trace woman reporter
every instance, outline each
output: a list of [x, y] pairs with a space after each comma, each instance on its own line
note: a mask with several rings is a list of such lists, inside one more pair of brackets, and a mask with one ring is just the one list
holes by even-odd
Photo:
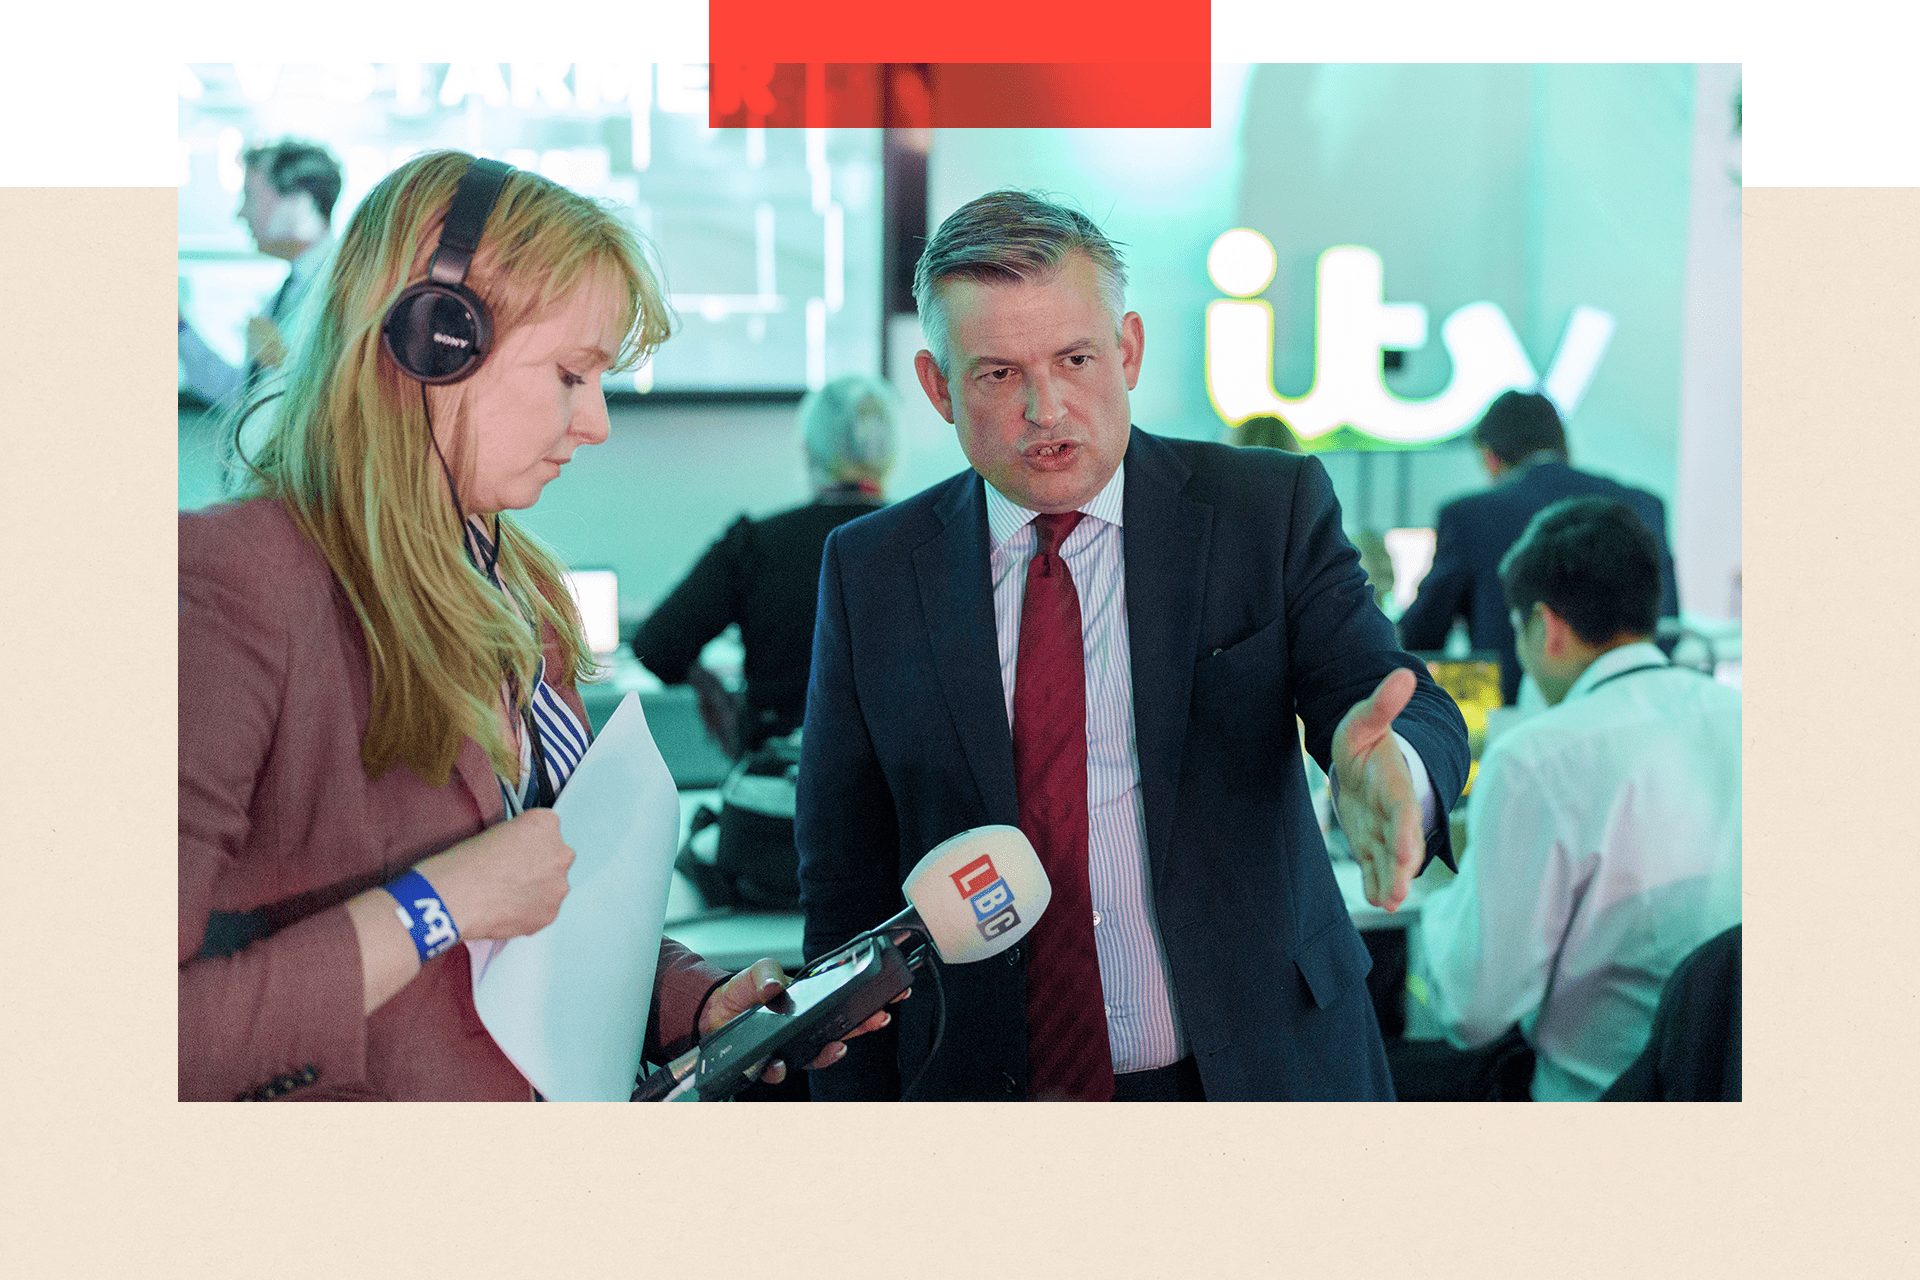
[[[467, 950], [450, 939], [506, 939], [538, 931], [558, 914], [573, 857], [548, 806], [587, 747], [587, 719], [573, 684], [592, 662], [556, 560], [502, 512], [531, 506], [576, 450], [608, 435], [601, 375], [636, 364], [668, 336], [666, 307], [636, 238], [611, 212], [540, 177], [446, 151], [414, 158], [379, 183], [355, 213], [293, 349], [271, 432], [258, 448], [244, 500], [179, 517], [180, 1097], [529, 1099], [531, 1087], [488, 1036], [474, 1009]], [[662, 940], [645, 1051], [658, 1062], [781, 988], [771, 960], [733, 976]], [[476, 313], [466, 328], [408, 305], [430, 272]], [[845, 1052], [833, 1044], [812, 1066]]]

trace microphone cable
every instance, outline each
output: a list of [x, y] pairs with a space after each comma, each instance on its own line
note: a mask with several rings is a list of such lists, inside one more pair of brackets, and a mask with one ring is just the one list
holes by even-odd
[[[945, 1007], [943, 983], [939, 971], [939, 961], [936, 954], [927, 957], [927, 971], [933, 979], [935, 998], [935, 1029], [933, 1038], [927, 1054], [911, 1083], [901, 1090], [900, 1101], [908, 1101], [924, 1078], [941, 1045], [944, 1033]], [[922, 945], [921, 952], [933, 950], [930, 940]]]
[[[268, 403], [286, 395], [285, 390], [275, 390], [265, 395], [246, 403], [244, 409], [237, 415], [232, 428], [232, 447], [233, 459], [249, 472], [254, 471], [254, 464], [244, 453], [242, 446], [242, 434], [247, 421]], [[226, 459], [221, 459], [224, 473]], [[227, 480], [223, 474], [223, 485]]]
[[[937, 952], [930, 938], [924, 931], [903, 926], [895, 927], [907, 929], [921, 938], [921, 945], [906, 959], [909, 968], [917, 972], [926, 972], [932, 979], [935, 1000], [934, 1033], [927, 1054], [914, 1078], [901, 1092], [899, 1100], [906, 1101], [923, 1080], [943, 1041], [945, 1018], [944, 989]], [[804, 965], [789, 981], [796, 982], [816, 972], [860, 942], [878, 936], [882, 929], [876, 928], [863, 932], [850, 939], [840, 947], [825, 953]]]

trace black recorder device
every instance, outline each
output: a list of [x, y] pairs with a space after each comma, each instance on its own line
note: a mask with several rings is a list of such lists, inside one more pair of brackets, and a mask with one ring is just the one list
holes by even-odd
[[703, 1039], [699, 1047], [641, 1083], [633, 1100], [725, 1100], [757, 1080], [771, 1061], [779, 1057], [795, 1070], [812, 1061], [827, 1044], [840, 1039], [911, 986], [913, 965], [924, 960], [924, 942], [910, 959], [885, 935], [859, 939], [825, 968], [792, 983], [775, 999], [742, 1013]]

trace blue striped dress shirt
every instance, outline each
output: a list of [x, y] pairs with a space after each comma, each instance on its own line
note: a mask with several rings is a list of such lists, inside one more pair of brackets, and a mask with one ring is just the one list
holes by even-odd
[[[1186, 1055], [1186, 1045], [1153, 912], [1134, 721], [1122, 534], [1123, 465], [1099, 493], [1079, 509], [1087, 514], [1060, 547], [1080, 600], [1087, 683], [1089, 822], [1089, 876], [1095, 936], [1115, 1072], [1123, 1073], [1170, 1065]], [[998, 655], [1008, 718], [1011, 727], [1021, 608], [1028, 566], [1036, 544], [1032, 513], [986, 486]]]
[[[1187, 1045], [1153, 908], [1133, 709], [1129, 632], [1125, 596], [1123, 509], [1125, 463], [1098, 494], [1078, 509], [1086, 515], [1060, 548], [1080, 598], [1086, 670], [1089, 809], [1089, 876], [1097, 949], [1115, 1073], [1126, 1073], [1171, 1065], [1187, 1055]], [[1028, 566], [1036, 545], [1034, 515], [986, 485], [992, 581], [999, 663], [1009, 727], [1012, 721], [1021, 609]], [[1397, 732], [1392, 735], [1407, 762], [1424, 829], [1431, 829], [1436, 818], [1431, 782], [1417, 751]]]

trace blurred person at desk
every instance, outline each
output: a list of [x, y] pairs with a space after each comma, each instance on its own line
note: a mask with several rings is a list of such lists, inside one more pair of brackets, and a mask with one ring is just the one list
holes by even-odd
[[[884, 486], [896, 458], [899, 406], [893, 388], [878, 378], [853, 373], [836, 379], [802, 399], [796, 419], [813, 500], [759, 521], [741, 515], [638, 629], [631, 645], [641, 664], [666, 683], [693, 685], [708, 732], [729, 756], [739, 756], [800, 727], [804, 714], [822, 549], [834, 528], [884, 505]], [[740, 628], [745, 684], [744, 706], [698, 658], [705, 645], [734, 623]]]
[[1554, 403], [1542, 394], [1513, 390], [1496, 397], [1471, 432], [1493, 488], [1458, 498], [1443, 506], [1438, 516], [1434, 559], [1413, 600], [1397, 623], [1401, 643], [1411, 650], [1441, 651], [1456, 617], [1465, 618], [1471, 648], [1500, 654], [1502, 699], [1508, 706], [1516, 703], [1523, 675], [1499, 575], [1501, 559], [1537, 512], [1559, 499], [1591, 494], [1623, 502], [1636, 512], [1656, 538], [1660, 568], [1658, 614], [1671, 617], [1678, 613], [1674, 568], [1667, 541], [1664, 504], [1652, 493], [1571, 467], [1564, 427]]
[[1493, 1060], [1532, 1050], [1531, 1097], [1538, 1100], [1592, 1100], [1608, 1087], [1644, 1046], [1664, 980], [1693, 948], [1739, 921], [1741, 854], [1741, 713], [1739, 693], [1690, 668], [1674, 666], [1652, 641], [1661, 593], [1662, 548], [1631, 507], [1603, 497], [1581, 497], [1554, 503], [1538, 514], [1499, 566], [1522, 664], [1540, 688], [1549, 708], [1507, 731], [1488, 748], [1467, 803], [1466, 846], [1456, 879], [1427, 895], [1412, 931], [1410, 987], [1451, 1043], [1411, 1041], [1389, 1046], [1397, 1090], [1406, 1099], [1484, 1099]]
[[[559, 913], [573, 856], [549, 807], [586, 751], [589, 733], [574, 681], [592, 662], [556, 559], [502, 512], [530, 507], [579, 447], [604, 441], [609, 429], [600, 376], [636, 363], [668, 336], [667, 311], [635, 235], [609, 211], [541, 177], [452, 151], [406, 162], [373, 189], [348, 226], [313, 324], [291, 356], [282, 411], [253, 461], [246, 500], [179, 516], [179, 1096], [184, 1099], [529, 1099], [534, 1093], [478, 1019], [465, 939], [506, 939], [538, 932]], [[704, 1033], [780, 991], [782, 976], [771, 959], [732, 975], [663, 940], [651, 995], [646, 1057], [664, 1063]]]

